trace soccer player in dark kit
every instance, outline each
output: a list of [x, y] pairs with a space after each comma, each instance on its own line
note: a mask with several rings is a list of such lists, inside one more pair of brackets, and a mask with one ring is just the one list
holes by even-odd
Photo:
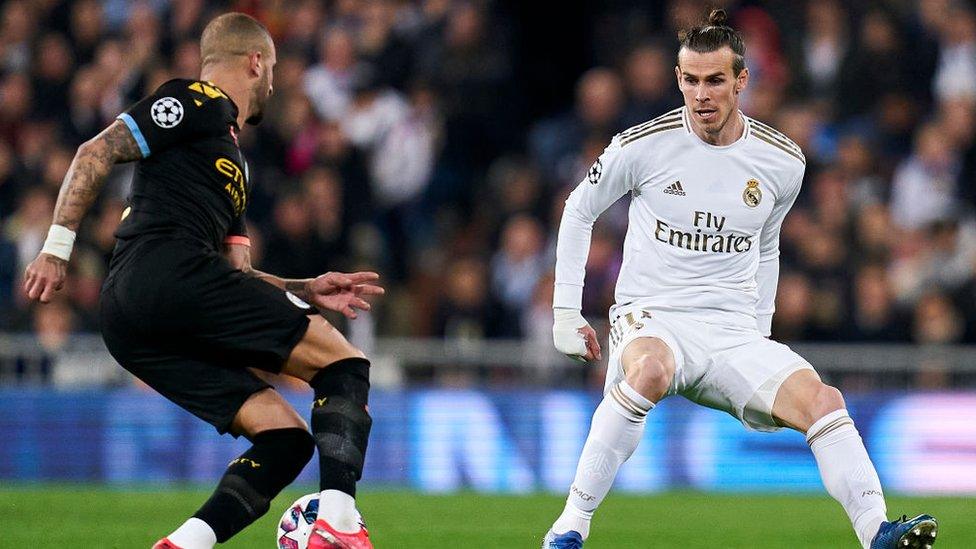
[[[370, 307], [363, 297], [381, 294], [376, 273], [330, 273], [308, 280], [286, 280], [252, 269], [244, 220], [250, 186], [248, 167], [236, 140], [243, 123], [258, 124], [271, 91], [276, 48], [265, 27], [247, 15], [229, 12], [210, 21], [201, 37], [202, 66], [200, 80], [170, 80], [122, 114], [109, 127], [79, 148], [61, 187], [50, 232], [41, 253], [27, 268], [24, 287], [30, 299], [47, 303], [62, 286], [76, 231], [114, 163], [138, 161], [129, 202], [116, 233], [117, 243], [101, 296], [103, 336], [109, 350], [122, 366], [169, 399], [224, 433], [246, 437], [253, 445], [230, 464], [213, 494], [189, 520], [154, 546], [161, 549], [206, 549], [233, 536], [268, 511], [270, 501], [299, 474], [318, 447], [320, 462], [321, 488], [319, 514], [309, 541], [309, 548], [372, 548], [354, 505], [356, 483], [361, 477], [371, 421], [368, 411], [369, 361], [320, 315], [310, 315], [305, 303], [351, 316]], [[284, 373], [307, 381], [315, 392], [310, 427], [280, 394], [248, 368]]]

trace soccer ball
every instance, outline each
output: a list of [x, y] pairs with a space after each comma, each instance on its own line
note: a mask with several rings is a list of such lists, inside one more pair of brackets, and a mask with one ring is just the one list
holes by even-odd
[[311, 527], [316, 519], [318, 511], [319, 493], [313, 493], [304, 496], [295, 501], [284, 513], [278, 525], [276, 536], [278, 549], [306, 549], [311, 531]]
[[[307, 549], [308, 541], [312, 526], [317, 517], [319, 504], [319, 492], [303, 496], [294, 502], [283, 514], [276, 531], [277, 549]], [[357, 519], [360, 525], [366, 527], [362, 517], [357, 510]]]

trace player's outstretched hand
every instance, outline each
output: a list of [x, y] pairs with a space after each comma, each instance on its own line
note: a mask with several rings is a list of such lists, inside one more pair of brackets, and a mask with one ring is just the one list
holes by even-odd
[[25, 272], [24, 289], [29, 299], [33, 301], [38, 300], [42, 303], [49, 303], [55, 292], [62, 289], [66, 275], [67, 261], [53, 255], [41, 252], [28, 266]]
[[554, 308], [553, 341], [557, 350], [577, 360], [584, 361], [602, 360], [601, 350], [595, 330], [590, 326], [582, 316], [578, 309]]
[[318, 307], [339, 312], [351, 319], [357, 318], [356, 309], [367, 311], [372, 307], [363, 297], [385, 294], [385, 290], [381, 287], [372, 283], [379, 279], [379, 275], [374, 272], [341, 273], [330, 272], [311, 280], [308, 284], [308, 296], [310, 303]]

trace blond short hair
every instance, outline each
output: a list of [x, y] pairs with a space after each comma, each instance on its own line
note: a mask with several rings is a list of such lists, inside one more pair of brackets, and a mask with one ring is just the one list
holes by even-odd
[[262, 24], [252, 17], [244, 13], [232, 12], [218, 16], [209, 22], [202, 33], [200, 45], [202, 64], [205, 65], [222, 62], [233, 56], [244, 55], [254, 52], [259, 52], [266, 57], [271, 54], [272, 39], [269, 32]]

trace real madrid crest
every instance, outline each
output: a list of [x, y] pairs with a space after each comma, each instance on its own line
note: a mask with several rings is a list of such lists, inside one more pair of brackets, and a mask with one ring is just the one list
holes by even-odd
[[742, 195], [744, 203], [750, 207], [755, 207], [759, 205], [762, 199], [762, 192], [759, 186], [759, 181], [755, 179], [749, 179], [747, 183]]

